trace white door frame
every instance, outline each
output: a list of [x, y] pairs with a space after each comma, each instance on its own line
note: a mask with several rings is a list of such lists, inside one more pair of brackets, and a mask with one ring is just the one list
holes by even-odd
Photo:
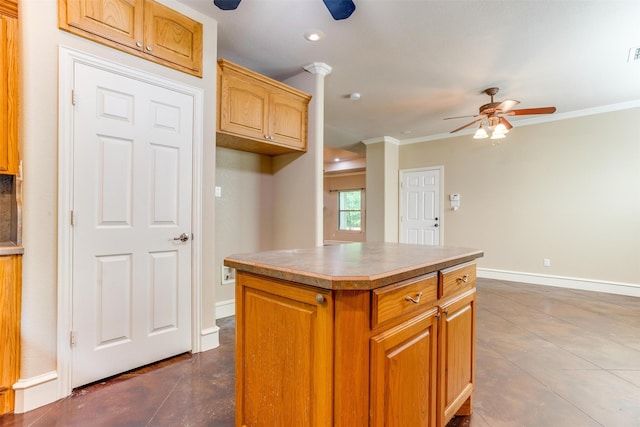
[[438, 225], [439, 241], [439, 245], [444, 245], [444, 230], [445, 226], [444, 215], [444, 165], [440, 166], [427, 167], [421, 168], [401, 169], [399, 172], [399, 181], [398, 185], [399, 189], [398, 196], [398, 241], [402, 241], [402, 222], [401, 220], [403, 212], [402, 195], [402, 184], [404, 180], [404, 174], [408, 173], [426, 171], [431, 171], [438, 170], [440, 179], [438, 191], [439, 193], [439, 221]]
[[73, 108], [71, 97], [74, 80], [74, 64], [80, 63], [192, 96], [194, 100], [194, 115], [192, 173], [192, 232], [195, 237], [191, 243], [192, 256], [191, 269], [192, 301], [191, 305], [192, 321], [192, 352], [198, 352], [201, 348], [202, 317], [201, 312], [202, 274], [201, 256], [202, 246], [202, 216], [201, 212], [202, 200], [203, 101], [204, 94], [202, 89], [164, 78], [97, 57], [65, 46], [59, 46], [59, 90], [58, 94], [59, 110], [58, 154], [58, 299], [57, 352], [58, 389], [60, 399], [71, 394], [72, 356], [70, 342], [70, 333], [72, 325], [72, 290], [73, 240], [71, 222], [71, 211], [73, 204]]

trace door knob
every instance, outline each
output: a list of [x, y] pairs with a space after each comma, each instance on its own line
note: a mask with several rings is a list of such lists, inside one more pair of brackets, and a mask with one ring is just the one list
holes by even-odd
[[174, 241], [187, 242], [189, 239], [189, 235], [186, 233], [182, 233], [180, 236], [176, 237], [173, 238]]
[[437, 223], [433, 225], [435, 226], [433, 227], [438, 227], [438, 223]]

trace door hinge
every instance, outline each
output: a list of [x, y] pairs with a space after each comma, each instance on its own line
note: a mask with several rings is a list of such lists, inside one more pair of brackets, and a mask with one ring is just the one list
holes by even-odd
[[76, 219], [74, 210], [71, 210], [70, 213], [70, 225], [75, 225]]
[[71, 93], [71, 104], [75, 106], [77, 101], [76, 94], [75, 90], [72, 90]]
[[70, 331], [70, 346], [74, 346], [76, 343], [76, 335], [74, 331]]

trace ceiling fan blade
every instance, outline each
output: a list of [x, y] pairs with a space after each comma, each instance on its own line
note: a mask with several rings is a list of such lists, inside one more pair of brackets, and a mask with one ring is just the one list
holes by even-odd
[[484, 117], [480, 117], [482, 118], [475, 120], [460, 127], [450, 132], [450, 133], [454, 133], [465, 128], [474, 124], [478, 122], [479, 122], [484, 119]]
[[344, 19], [349, 18], [356, 8], [355, 3], [351, 0], [323, 0], [325, 5], [334, 19], [335, 20], [340, 20]]
[[556, 107], [543, 107], [539, 108], [534, 108], [514, 110], [509, 111], [504, 113], [505, 115], [512, 116], [528, 115], [535, 114], [550, 114], [556, 112]]
[[473, 118], [481, 116], [477, 114], [475, 115], [469, 115], [461, 116], [449, 117], [443, 119], [445, 120], [455, 119], [464, 118]]
[[495, 106], [495, 110], [499, 110], [504, 113], [505, 112], [509, 111], [521, 102], [514, 100], [506, 100], [502, 102], [496, 107]]
[[224, 10], [235, 10], [238, 6], [240, 4], [241, 0], [214, 0], [213, 4], [219, 8], [219, 9]]

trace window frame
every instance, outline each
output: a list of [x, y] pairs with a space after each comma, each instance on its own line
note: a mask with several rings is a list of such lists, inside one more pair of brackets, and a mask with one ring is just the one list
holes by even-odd
[[[347, 189], [335, 190], [337, 194], [337, 221], [336, 228], [337, 232], [344, 233], [365, 233], [365, 188], [353, 188], [351, 189]], [[360, 192], [360, 209], [356, 210], [352, 209], [341, 209], [341, 193], [349, 193], [352, 192]], [[341, 224], [342, 212], [359, 212], [360, 216], [360, 229], [341, 229]]]

